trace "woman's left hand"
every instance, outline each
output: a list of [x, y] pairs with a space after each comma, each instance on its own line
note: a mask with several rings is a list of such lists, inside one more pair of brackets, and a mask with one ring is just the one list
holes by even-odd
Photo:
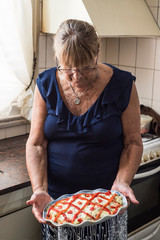
[[139, 202], [136, 198], [133, 191], [130, 186], [126, 183], [113, 183], [113, 185], [111, 189], [111, 190], [115, 190], [119, 192], [126, 197], [128, 203], [127, 208], [122, 210], [121, 212], [120, 210], [120, 214], [121, 214], [129, 207], [130, 203], [131, 202], [135, 204], [139, 204]]

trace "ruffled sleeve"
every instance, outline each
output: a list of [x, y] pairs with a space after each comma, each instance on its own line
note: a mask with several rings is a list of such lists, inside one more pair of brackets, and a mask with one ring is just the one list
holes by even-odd
[[46, 102], [46, 92], [47, 94], [45, 87], [46, 77], [44, 73], [44, 72], [40, 74], [39, 75], [36, 81], [37, 85], [41, 95], [45, 102]]
[[55, 108], [57, 100], [57, 90], [58, 86], [55, 84], [56, 78], [56, 68], [52, 68], [50, 69], [45, 71], [40, 74], [39, 75], [36, 81], [38, 88], [42, 97], [47, 104], [47, 108], [49, 109], [51, 108]]
[[133, 82], [134, 81], [136, 80], [135, 76], [134, 76], [129, 72], [121, 70], [117, 68], [113, 67], [114, 72], [113, 76], [108, 85], [105, 92], [103, 100], [103, 104], [112, 104], [114, 101], [120, 112], [122, 112], [127, 108], [130, 98]]

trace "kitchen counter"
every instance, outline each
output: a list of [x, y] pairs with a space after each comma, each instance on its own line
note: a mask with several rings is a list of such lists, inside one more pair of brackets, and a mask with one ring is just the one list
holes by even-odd
[[[27, 206], [26, 201], [29, 200], [32, 194], [32, 190], [29, 178], [26, 167], [25, 158], [25, 147], [28, 135], [21, 135], [23, 136], [13, 137], [8, 139], [0, 140], [0, 184], [0, 239], [11, 240], [24, 239], [28, 240], [32, 239], [36, 240], [40, 239], [40, 232], [41, 226], [34, 216], [32, 212], [32, 206]], [[9, 231], [5, 230], [9, 228]]]
[[18, 190], [25, 187], [30, 186], [30, 182], [26, 167], [25, 158], [25, 146], [28, 136], [28, 134], [20, 136], [9, 138], [8, 139], [0, 140], [0, 183], [1, 181], [0, 188], [0, 195], [1, 195], [12, 192], [13, 191]]

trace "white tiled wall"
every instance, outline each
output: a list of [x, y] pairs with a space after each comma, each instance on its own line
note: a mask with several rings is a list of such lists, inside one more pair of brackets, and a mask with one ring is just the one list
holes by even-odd
[[[124, 70], [129, 71], [136, 76], [136, 84], [140, 100], [140, 103], [153, 108], [156, 112], [160, 114], [160, 38], [140, 38], [137, 37], [133, 38], [107, 38], [101, 39], [101, 45], [100, 58], [99, 56], [101, 62], [106, 62], [114, 65]], [[44, 34], [40, 33], [39, 50], [39, 72], [40, 72], [53, 66], [55, 66], [55, 61], [53, 52], [52, 41], [52, 35]], [[160, 27], [160, 0], [146, 0], [152, 14]]]

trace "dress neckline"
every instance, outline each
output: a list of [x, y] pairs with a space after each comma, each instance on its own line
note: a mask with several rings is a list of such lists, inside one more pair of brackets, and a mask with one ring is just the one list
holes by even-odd
[[69, 108], [68, 108], [63, 100], [62, 96], [61, 96], [58, 83], [56, 75], [56, 72], [57, 68], [55, 71], [56, 88], [57, 88], [60, 98], [60, 99], [62, 103], [65, 107], [65, 108], [68, 112], [68, 113], [72, 115], [72, 117], [77, 118], [82, 118], [93, 108], [104, 93], [106, 90], [110, 85], [115, 75], [115, 70], [117, 69], [113, 66], [109, 64], [103, 63], [104, 64], [112, 68], [113, 72], [112, 76], [111, 77], [111, 78], [102, 91], [95, 101], [83, 114], [79, 115], [79, 116], [72, 113], [72, 110], [71, 112]]

